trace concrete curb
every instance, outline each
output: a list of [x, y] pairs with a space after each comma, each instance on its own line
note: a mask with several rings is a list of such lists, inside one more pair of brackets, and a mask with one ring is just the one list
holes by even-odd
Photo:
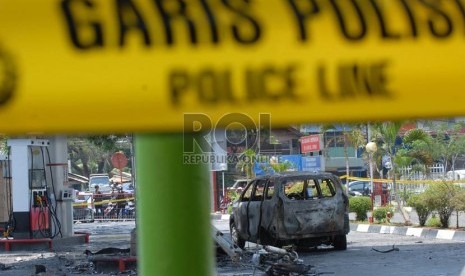
[[358, 232], [371, 233], [388, 234], [392, 234], [408, 236], [412, 236], [426, 238], [432, 238], [449, 240], [458, 241], [465, 241], [465, 231], [459, 231], [447, 229], [434, 229], [414, 227], [398, 226], [386, 226], [382, 225], [362, 224], [357, 224], [351, 223], [350, 226], [351, 231]]
[[[391, 234], [408, 236], [412, 236], [424, 238], [432, 238], [449, 240], [458, 241], [465, 241], [465, 231], [459, 231], [447, 229], [433, 229], [416, 227], [396, 226], [383, 225], [371, 224], [364, 224], [350, 223], [350, 230], [356, 232], [372, 233], [385, 234]], [[211, 213], [211, 220], [229, 220], [229, 214]]]

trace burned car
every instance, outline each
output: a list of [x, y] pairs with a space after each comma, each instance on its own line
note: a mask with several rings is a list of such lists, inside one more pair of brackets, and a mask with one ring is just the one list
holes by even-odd
[[348, 212], [348, 198], [344, 191], [339, 178], [329, 173], [305, 173], [299, 172], [264, 176], [254, 179], [248, 184], [239, 197], [232, 205], [232, 213], [230, 217], [230, 228], [232, 241], [239, 247], [244, 248], [246, 240], [264, 245], [282, 246], [291, 244], [300, 247], [309, 247], [321, 245], [333, 245], [336, 250], [345, 250], [347, 246], [346, 234], [350, 232]]

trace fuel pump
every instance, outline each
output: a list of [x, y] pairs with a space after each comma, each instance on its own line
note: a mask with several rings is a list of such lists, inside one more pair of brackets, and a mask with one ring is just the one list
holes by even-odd
[[37, 139], [8, 139], [7, 144], [10, 148], [10, 156], [12, 187], [12, 199], [14, 224], [13, 235], [16, 238], [41, 238], [50, 236], [50, 207], [49, 197], [47, 191], [47, 176], [45, 156], [45, 149], [49, 144], [49, 140]]

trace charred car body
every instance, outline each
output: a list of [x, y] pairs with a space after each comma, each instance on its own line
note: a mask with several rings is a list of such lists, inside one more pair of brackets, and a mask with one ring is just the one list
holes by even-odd
[[230, 217], [230, 226], [232, 241], [242, 249], [247, 241], [268, 245], [279, 246], [292, 244], [301, 247], [317, 246], [322, 244], [333, 245], [336, 250], [345, 250], [347, 246], [346, 234], [350, 232], [348, 212], [348, 198], [343, 190], [340, 180], [335, 175], [328, 173], [287, 173], [255, 178], [249, 183], [236, 201], [232, 205], [232, 213]]

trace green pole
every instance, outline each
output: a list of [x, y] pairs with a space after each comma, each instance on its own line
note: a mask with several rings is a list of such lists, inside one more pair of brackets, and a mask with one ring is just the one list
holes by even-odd
[[209, 196], [209, 180], [207, 166], [202, 164], [183, 164], [183, 151], [184, 139], [195, 139], [196, 135], [170, 134], [141, 134], [136, 136], [135, 145], [136, 149], [137, 179], [137, 216], [137, 236], [138, 272], [144, 276], [158, 276], [213, 275], [213, 242], [211, 236]]

